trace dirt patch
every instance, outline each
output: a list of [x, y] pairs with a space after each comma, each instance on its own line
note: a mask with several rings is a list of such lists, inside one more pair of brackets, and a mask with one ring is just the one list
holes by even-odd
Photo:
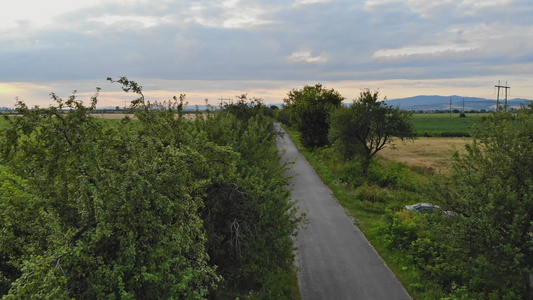
[[396, 150], [387, 147], [378, 153], [387, 159], [392, 159], [406, 164], [410, 166], [425, 169], [444, 174], [448, 173], [452, 160], [452, 153], [456, 150], [461, 152], [465, 150], [465, 145], [471, 142], [471, 138], [456, 138], [434, 137], [422, 137], [412, 141], [395, 141]]

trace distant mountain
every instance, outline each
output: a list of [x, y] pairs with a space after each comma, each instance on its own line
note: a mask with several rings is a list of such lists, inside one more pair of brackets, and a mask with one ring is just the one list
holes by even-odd
[[[422, 110], [426, 111], [443, 110], [449, 110], [450, 106], [450, 97], [452, 100], [452, 109], [463, 110], [463, 98], [464, 100], [464, 107], [465, 111], [474, 110], [495, 110], [497, 105], [497, 100], [493, 99], [470, 97], [464, 97], [455, 95], [451, 96], [440, 96], [434, 95], [432, 96], [422, 95], [413, 97], [397, 99], [386, 100], [386, 103], [392, 106], [398, 106], [402, 109], [407, 110]], [[521, 104], [529, 104], [532, 100], [527, 99], [516, 98], [506, 101], [510, 108], [519, 108]], [[504, 104], [504, 100], [500, 100], [500, 105]]]

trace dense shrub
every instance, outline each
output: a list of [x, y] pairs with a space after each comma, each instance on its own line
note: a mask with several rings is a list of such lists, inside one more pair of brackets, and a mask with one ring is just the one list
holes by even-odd
[[7, 124], [0, 134], [0, 292], [7, 299], [35, 298], [128, 299], [166, 299], [231, 298], [252, 293], [266, 293], [271, 283], [276, 298], [290, 297], [291, 290], [276, 280], [292, 273], [292, 240], [298, 220], [289, 193], [283, 187], [287, 182], [278, 163], [271, 123], [264, 115], [272, 110], [256, 104], [239, 103], [215, 114], [209, 113], [193, 122], [183, 119], [183, 97], [163, 103], [152, 103], [145, 101], [141, 86], [122, 77], [119, 81], [125, 91], [134, 91], [138, 96], [130, 108], [138, 120], [126, 119], [115, 122], [103, 122], [90, 116], [97, 102], [96, 95], [88, 107], [73, 96], [66, 100], [54, 97], [58, 104], [47, 109], [29, 108], [20, 101], [16, 110], [21, 116], [6, 119]]

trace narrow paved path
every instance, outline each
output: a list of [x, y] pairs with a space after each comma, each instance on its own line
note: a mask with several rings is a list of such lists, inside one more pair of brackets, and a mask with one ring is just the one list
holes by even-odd
[[[286, 175], [292, 176], [293, 200], [297, 200], [301, 211], [306, 212], [310, 222], [305, 230], [301, 230], [296, 241], [297, 248], [296, 263], [299, 268], [298, 276], [301, 295], [303, 300], [314, 299], [355, 299], [359, 300], [376, 299], [390, 300], [399, 299], [411, 299], [403, 287], [366, 239], [362, 233], [355, 225], [319, 178], [314, 170], [298, 150], [286, 133], [278, 139], [278, 149], [284, 150], [281, 162], [289, 161], [295, 163]], [[280, 126], [275, 124], [279, 131], [283, 131]]]

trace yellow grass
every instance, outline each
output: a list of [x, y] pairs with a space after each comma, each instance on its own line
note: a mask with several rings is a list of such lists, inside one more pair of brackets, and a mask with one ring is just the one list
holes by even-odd
[[378, 153], [387, 159], [392, 159], [406, 164], [410, 166], [430, 170], [436, 173], [447, 174], [452, 160], [452, 154], [454, 150], [464, 151], [464, 146], [472, 141], [470, 138], [427, 137], [420, 137], [413, 141], [395, 141], [396, 151], [388, 147]]

